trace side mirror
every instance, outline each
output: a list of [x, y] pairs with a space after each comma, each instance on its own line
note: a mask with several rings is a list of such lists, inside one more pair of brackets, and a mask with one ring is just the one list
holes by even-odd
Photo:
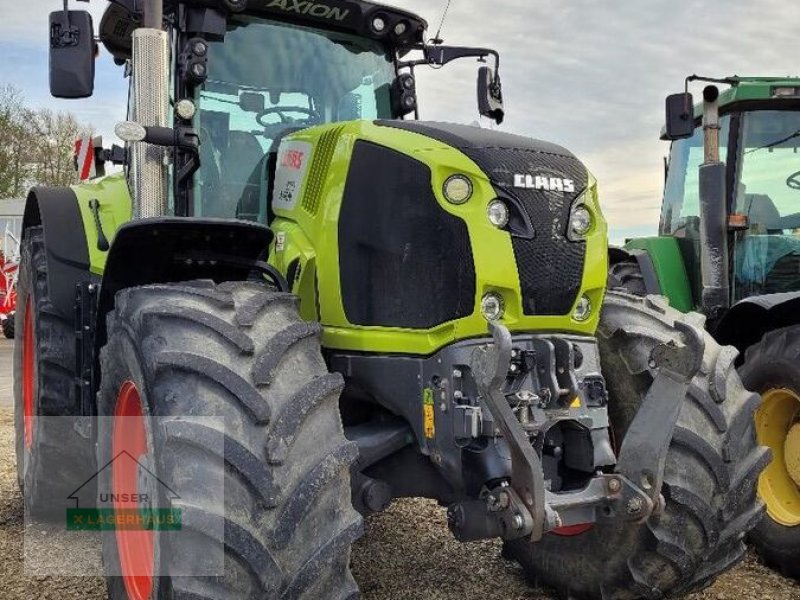
[[49, 18], [50, 32], [49, 75], [51, 95], [58, 98], [85, 98], [93, 95], [95, 72], [95, 56], [96, 48], [92, 18], [88, 11], [56, 11], [51, 13]]
[[692, 95], [689, 93], [679, 93], [667, 97], [666, 102], [666, 129], [664, 138], [671, 141], [693, 137], [694, 132], [694, 104]]
[[499, 74], [495, 74], [493, 70], [489, 67], [480, 67], [478, 74], [478, 78], [477, 89], [479, 110], [480, 114], [489, 118], [494, 119], [497, 124], [502, 124], [505, 114], [502, 93], [502, 87]]

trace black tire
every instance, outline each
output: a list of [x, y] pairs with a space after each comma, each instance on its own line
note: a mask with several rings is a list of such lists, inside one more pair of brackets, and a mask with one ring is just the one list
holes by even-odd
[[608, 289], [613, 290], [622, 290], [634, 295], [641, 296], [647, 296], [647, 290], [641, 270], [637, 262], [633, 261], [624, 261], [611, 265], [608, 277]]
[[[100, 416], [114, 415], [117, 397], [123, 383], [132, 380], [140, 392], [144, 413], [160, 417], [158, 424], [150, 429], [153, 452], [150, 461], [158, 478], [181, 498], [170, 503], [182, 513], [183, 527], [190, 535], [158, 535], [160, 551], [159, 573], [166, 574], [204, 562], [210, 544], [222, 544], [225, 560], [224, 576], [157, 577], [153, 599], [208, 600], [260, 598], [310, 600], [355, 598], [359, 592], [349, 570], [350, 546], [363, 533], [362, 519], [351, 506], [350, 468], [358, 449], [344, 437], [337, 400], [344, 383], [340, 375], [328, 372], [320, 352], [319, 325], [300, 320], [295, 297], [252, 283], [193, 282], [144, 286], [118, 292], [114, 311], [108, 317], [108, 343], [101, 352]], [[114, 531], [103, 536], [103, 555], [107, 573], [119, 573], [120, 560]], [[98, 421], [98, 464], [106, 464], [111, 458], [111, 436], [106, 419]], [[127, 599], [124, 579], [116, 576], [107, 577], [110, 600]], [[198, 416], [220, 416], [225, 418], [224, 432], [196, 422]], [[224, 455], [208, 444], [209, 434], [224, 435]], [[223, 524], [224, 536], [214, 537], [207, 524]], [[101, 471], [99, 489], [106, 489], [110, 478], [109, 470]], [[212, 482], [224, 476], [224, 499]], [[223, 473], [218, 464], [224, 458]]]
[[13, 313], [7, 317], [4, 321], [3, 319], [2, 327], [3, 335], [8, 339], [14, 339], [15, 327], [15, 314]]
[[[758, 396], [744, 390], [734, 367], [735, 350], [721, 347], [705, 334], [705, 353], [702, 369], [695, 378], [684, 401], [668, 455], [663, 492], [666, 502], [663, 513], [641, 525], [599, 524], [584, 533], [571, 537], [549, 534], [536, 544], [520, 540], [506, 545], [505, 556], [518, 559], [531, 583], [549, 587], [566, 596], [599, 600], [678, 597], [709, 585], [715, 576], [738, 562], [745, 552], [744, 535], [761, 518], [763, 507], [756, 497], [756, 482], [768, 460], [769, 452], [756, 444], [752, 416], [759, 402]], [[668, 307], [666, 300], [659, 297], [642, 298], [610, 291], [604, 304], [598, 338], [601, 349], [601, 360], [610, 395], [609, 415], [616, 439], [622, 439], [654, 377], [648, 363], [651, 350], [660, 343], [684, 341], [673, 323], [681, 320], [702, 328], [702, 316], [682, 314]]]
[[[760, 342], [747, 349], [744, 363], [740, 368], [740, 374], [744, 383], [747, 388], [760, 394], [773, 389], [788, 389], [800, 396], [800, 325], [767, 332]], [[788, 577], [800, 580], [800, 525], [792, 527], [781, 524], [767, 514], [751, 533], [749, 539], [766, 563]], [[773, 460], [784, 460], [783, 456], [775, 454]]]
[[[37, 417], [79, 417], [81, 413], [80, 401], [74, 387], [75, 369], [75, 340], [72, 322], [57, 313], [50, 300], [43, 230], [39, 227], [26, 229], [22, 242], [18, 287], [18, 309], [15, 316], [21, 335], [15, 342], [13, 354], [17, 476], [29, 514], [38, 517], [52, 517], [63, 511], [67, 496], [86, 479], [85, 474], [92, 471], [94, 455], [90, 441], [78, 435], [74, 426], [61, 419], [41, 419]], [[23, 350], [25, 343], [25, 320], [30, 309], [33, 348], [32, 383], [33, 434], [31, 447], [24, 443]]]

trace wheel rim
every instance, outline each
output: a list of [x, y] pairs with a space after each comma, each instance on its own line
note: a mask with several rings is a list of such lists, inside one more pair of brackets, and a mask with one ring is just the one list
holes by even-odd
[[[135, 500], [124, 501], [123, 495], [129, 496], [140, 493], [138, 462], [148, 451], [147, 438], [141, 400], [137, 387], [132, 381], [126, 381], [121, 387], [117, 399], [112, 437], [112, 483], [113, 505], [115, 512], [124, 511], [129, 514], [131, 510], [139, 510], [139, 505]], [[129, 600], [149, 600], [153, 589], [154, 551], [154, 531], [117, 527], [115, 533], [120, 563], [121, 573]], [[122, 452], [126, 452], [135, 460], [117, 459]]]
[[585, 524], [580, 524], [558, 528], [549, 532], [553, 534], [564, 537], [572, 537], [581, 535], [594, 527], [594, 523], [589, 523]]
[[25, 304], [22, 347], [22, 389], [23, 411], [23, 435], [25, 449], [31, 449], [33, 442], [33, 422], [35, 414], [34, 409], [34, 376], [35, 356], [33, 326], [31, 309], [32, 305], [30, 295]]
[[765, 503], [769, 516], [775, 521], [784, 526], [793, 527], [800, 525], [800, 460], [800, 395], [790, 389], [770, 389], [762, 395], [763, 401], [755, 416], [759, 443], [772, 448], [773, 460], [759, 478], [759, 494]]

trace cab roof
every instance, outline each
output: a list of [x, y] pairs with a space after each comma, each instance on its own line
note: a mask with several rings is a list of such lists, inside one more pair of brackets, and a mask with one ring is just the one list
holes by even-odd
[[[401, 55], [424, 43], [428, 23], [416, 14], [402, 9], [365, 0], [246, 0], [246, 6], [242, 12], [280, 21], [350, 33], [377, 40], [396, 50]], [[100, 27], [100, 38], [115, 58], [124, 59], [130, 55], [130, 33], [142, 23], [137, 0], [111, 0]], [[189, 22], [218, 23], [224, 35], [224, 18], [231, 13], [225, 0], [163, 0], [166, 14], [173, 13], [180, 4], [194, 13], [215, 15], [212, 19], [198, 18]], [[201, 9], [213, 9], [209, 13]]]
[[[772, 102], [783, 105], [790, 104], [800, 110], [800, 77], [759, 77], [735, 76], [723, 78], [730, 86], [720, 90], [719, 103], [721, 113], [732, 109], [734, 105], [739, 105], [749, 103], [757, 103]], [[703, 102], [694, 104], [694, 117], [696, 121], [703, 118]], [[662, 126], [660, 139], [665, 140], [666, 129]]]

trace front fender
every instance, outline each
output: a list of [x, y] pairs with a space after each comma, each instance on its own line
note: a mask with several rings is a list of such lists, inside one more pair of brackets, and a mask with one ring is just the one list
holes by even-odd
[[53, 307], [60, 316], [70, 320], [74, 318], [75, 288], [77, 283], [91, 279], [90, 270], [90, 255], [83, 221], [75, 192], [69, 187], [34, 187], [27, 196], [23, 220], [23, 237], [28, 228], [41, 226], [44, 232], [47, 266], [48, 286]]
[[142, 285], [208, 279], [218, 282], [246, 280], [253, 270], [253, 262], [265, 259], [273, 234], [267, 226], [247, 221], [170, 217], [133, 220], [119, 228], [109, 251], [103, 276], [96, 316], [95, 357], [106, 340], [105, 322], [107, 313], [113, 309], [116, 293], [123, 289]]

